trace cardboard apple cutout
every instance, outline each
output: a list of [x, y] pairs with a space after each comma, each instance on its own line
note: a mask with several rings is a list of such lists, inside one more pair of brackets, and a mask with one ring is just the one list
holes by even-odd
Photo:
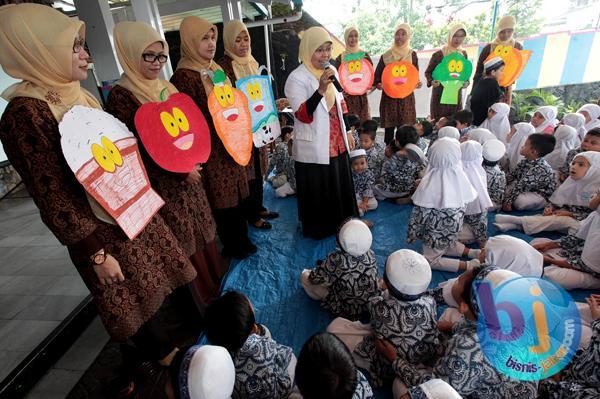
[[464, 82], [469, 80], [471, 76], [473, 68], [472, 63], [459, 52], [453, 52], [444, 57], [441, 62], [437, 65], [432, 74], [434, 80], [440, 81], [443, 87], [442, 95], [440, 101], [441, 104], [445, 104], [454, 105], [458, 104], [458, 95], [459, 91], [462, 87]]
[[178, 173], [190, 173], [197, 164], [206, 162], [210, 154], [210, 133], [208, 125], [202, 113], [191, 97], [182, 93], [172, 94], [168, 99], [164, 101], [164, 89], [161, 95], [162, 102], [151, 102], [143, 104], [136, 113], [134, 121], [137, 130], [145, 149], [156, 163], [165, 170]]
[[235, 86], [246, 96], [252, 122], [252, 138], [255, 146], [258, 148], [262, 147], [272, 142], [281, 135], [281, 129], [279, 121], [272, 88], [270, 75], [261, 75], [262, 71], [267, 69], [263, 66], [258, 71], [258, 75], [253, 75], [245, 77], [236, 81]]
[[[164, 204], [163, 200], [151, 187], [137, 147], [137, 140], [124, 124], [103, 110], [76, 105], [65, 114], [59, 125], [61, 137], [61, 146], [66, 160], [78, 180], [93, 199], [90, 203], [94, 212], [100, 219], [110, 223], [114, 221], [104, 219], [108, 216], [116, 222], [130, 239], [135, 238]], [[94, 201], [109, 215], [96, 213]]]
[[373, 86], [374, 74], [373, 66], [366, 57], [366, 52], [358, 52], [356, 53], [348, 54], [344, 56], [343, 61], [338, 70], [341, 85], [346, 93], [352, 95], [363, 95]]
[[515, 83], [527, 64], [531, 56], [532, 52], [529, 50], [519, 50], [511, 46], [497, 45], [484, 62], [490, 61], [489, 60], [494, 57], [501, 57], [505, 64], [505, 69], [498, 83], [501, 87], [508, 87]]
[[400, 99], [407, 97], [414, 92], [419, 81], [419, 76], [417, 68], [410, 62], [406, 61], [396, 61], [386, 65], [382, 74], [382, 83], [384, 92], [390, 97]]
[[253, 143], [252, 134], [252, 125], [251, 118], [246, 97], [240, 90], [234, 88], [227, 82], [225, 73], [221, 70], [214, 71], [213, 78], [214, 87], [208, 98], [208, 105], [216, 131], [230, 156], [239, 164], [243, 166], [247, 165], [251, 157]]

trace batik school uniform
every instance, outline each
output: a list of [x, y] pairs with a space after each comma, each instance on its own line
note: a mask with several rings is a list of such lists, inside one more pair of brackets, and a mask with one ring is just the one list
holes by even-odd
[[285, 166], [286, 158], [290, 158], [288, 151], [288, 143], [286, 142], [280, 141], [276, 146], [272, 156], [269, 162], [269, 166], [266, 172], [266, 176], [269, 176], [273, 171], [275, 174], [275, 176], [269, 178], [274, 188], [276, 189], [280, 187], [287, 182], [287, 178], [285, 174]]
[[554, 172], [550, 166], [542, 156], [540, 158], [533, 160], [524, 159], [518, 164], [516, 169], [507, 175], [507, 181], [508, 185], [504, 202], [512, 204], [514, 209], [519, 210], [534, 210], [543, 208], [554, 191], [557, 185]]
[[376, 198], [381, 201], [387, 198], [398, 198], [407, 196], [414, 191], [419, 174], [423, 168], [422, 163], [394, 153], [390, 158], [386, 159], [383, 163], [380, 182], [375, 184], [374, 191]]
[[357, 386], [353, 394], [352, 399], [370, 399], [374, 398], [374, 394], [372, 388], [367, 379], [358, 369], [357, 371]]
[[251, 399], [258, 398], [262, 399], [279, 398], [283, 399], [288, 398], [293, 388], [294, 375], [296, 359], [291, 348], [277, 343], [271, 337], [267, 328], [259, 325], [260, 334], [251, 334], [240, 349], [232, 355], [233, 361], [236, 371], [236, 375], [232, 399]]
[[283, 174], [286, 178], [286, 182], [276, 190], [276, 197], [282, 198], [296, 193], [296, 181], [295, 166], [295, 162], [292, 156], [291, 157], [288, 152], [284, 160], [283, 167]]
[[489, 162], [484, 159], [483, 166], [486, 173], [488, 193], [494, 205], [494, 209], [500, 209], [504, 200], [504, 195], [506, 188], [506, 176], [497, 162]]
[[420, 137], [417, 143], [417, 146], [425, 153], [427, 152], [428, 144], [426, 140], [422, 137]]
[[[352, 171], [352, 175], [354, 183], [357, 205], [363, 202], [365, 198], [368, 198], [367, 206], [368, 206], [367, 210], [373, 210], [377, 208], [378, 204], [373, 192], [373, 187], [375, 183], [375, 178], [373, 172], [368, 168], [361, 172]], [[363, 216], [365, 211], [359, 208], [359, 212], [360, 216]]]
[[560, 381], [549, 378], [541, 382], [540, 388], [540, 392], [544, 398], [557, 399], [590, 399], [600, 397], [600, 318], [591, 323], [592, 333], [592, 337], [589, 344], [586, 348], [578, 350], [573, 358], [567, 367], [561, 371]]
[[377, 180], [381, 176], [383, 163], [386, 159], [384, 154], [385, 150], [384, 146], [379, 142], [375, 141], [373, 145], [370, 149], [366, 149], [366, 155], [367, 161], [369, 168], [373, 173], [375, 180]]

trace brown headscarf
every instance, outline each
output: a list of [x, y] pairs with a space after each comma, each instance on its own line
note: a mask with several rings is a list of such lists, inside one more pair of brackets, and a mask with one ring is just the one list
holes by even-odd
[[349, 36], [352, 32], [357, 32], [358, 35], [359, 33], [358, 29], [354, 26], [351, 26], [346, 29], [344, 33], [345, 49], [341, 57], [342, 61], [344, 60], [344, 56], [348, 54], [351, 54], [356, 53], [362, 51], [360, 47], [360, 42], [359, 40], [355, 46], [351, 46], [348, 44], [348, 40]]
[[181, 58], [177, 65], [177, 69], [188, 69], [196, 71], [200, 73], [202, 78], [202, 83], [204, 87], [206, 94], [209, 95], [213, 88], [213, 84], [208, 72], [223, 69], [212, 59], [203, 59], [198, 52], [198, 44], [210, 30], [214, 30], [216, 39], [219, 35], [215, 25], [204, 19], [194, 16], [190, 16], [183, 19], [180, 26]]
[[451, 53], [459, 51], [462, 52], [463, 50], [462, 46], [456, 47], [452, 46], [452, 40], [454, 36], [459, 30], [463, 30], [466, 34], [467, 31], [465, 25], [461, 23], [455, 23], [450, 27], [447, 38], [447, 42], [442, 48], [443, 55], [446, 56]]
[[74, 42], [78, 35], [82, 40], [85, 34], [83, 22], [72, 19], [48, 6], [28, 3], [16, 5], [8, 5], [0, 7], [0, 63], [7, 74], [22, 81], [11, 86], [2, 93], [2, 97], [8, 101], [16, 97], [29, 97], [39, 99], [46, 102], [58, 122], [62, 120], [63, 115], [73, 106], [77, 104], [97, 108], [102, 108], [97, 100], [88, 92], [80, 87], [79, 81], [72, 81], [72, 62]]
[[499, 37], [499, 33], [503, 30], [508, 29], [515, 29], [516, 24], [516, 20], [514, 16], [508, 15], [501, 18], [498, 23], [496, 29], [496, 38], [491, 43], [493, 49], [497, 45], [501, 45], [514, 47], [515, 40], [512, 34], [509, 39], [505, 41], [501, 41]]
[[178, 92], [176, 88], [169, 82], [160, 78], [151, 80], [144, 77], [141, 72], [142, 54], [147, 47], [156, 42], [162, 43], [165, 53], [168, 54], [168, 44], [159, 34], [155, 29], [143, 22], [134, 22], [124, 21], [117, 24], [114, 29], [114, 38], [117, 55], [120, 63], [124, 70], [122, 75], [117, 84], [131, 91], [141, 103], [161, 101], [161, 92], [166, 88], [169, 95]]
[[397, 61], [405, 60], [408, 61], [412, 61], [412, 49], [410, 46], [410, 40], [412, 36], [412, 30], [409, 24], [405, 23], [400, 23], [394, 31], [394, 36], [400, 29], [404, 30], [407, 34], [408, 38], [405, 44], [400, 46], [395, 44], [395, 38], [391, 48], [386, 51], [382, 56], [385, 65]]
[[234, 47], [237, 36], [243, 31], [244, 31], [248, 34], [250, 47], [251, 45], [249, 31], [243, 22], [239, 20], [233, 20], [224, 24], [223, 33], [223, 37], [225, 53], [226, 54], [233, 59], [232, 66], [237, 80], [247, 76], [258, 74], [259, 63], [254, 58], [251, 53], [251, 46], [246, 57], [240, 57], [235, 54]]
[[[319, 47], [325, 43], [332, 42], [331, 37], [327, 30], [321, 27], [312, 27], [303, 32], [299, 48], [299, 57], [303, 64], [318, 81], [325, 70], [315, 68], [311, 63], [312, 56]], [[332, 83], [329, 83], [325, 95], [327, 110], [330, 110], [335, 104], [335, 89]]]

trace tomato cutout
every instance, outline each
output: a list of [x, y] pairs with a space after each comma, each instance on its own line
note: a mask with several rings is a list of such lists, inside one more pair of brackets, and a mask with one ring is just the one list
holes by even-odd
[[92, 211], [101, 220], [118, 225], [131, 240], [135, 238], [164, 204], [162, 198], [152, 189], [139, 152], [136, 139], [122, 122], [102, 110], [77, 105], [66, 113], [59, 125], [62, 151], [69, 166], [88, 195]]
[[255, 147], [260, 148], [272, 142], [281, 135], [281, 129], [271, 83], [271, 75], [261, 75], [261, 71], [266, 70], [265, 66], [261, 66], [258, 71], [258, 75], [253, 75], [245, 77], [236, 81], [235, 85], [246, 97], [248, 101], [248, 108], [250, 113], [252, 124], [252, 138]]
[[443, 89], [440, 103], [445, 104], [454, 105], [458, 104], [458, 94], [462, 87], [464, 82], [470, 79], [473, 69], [472, 63], [460, 52], [453, 52], [444, 57], [441, 62], [437, 65], [432, 74], [433, 79], [441, 82]]
[[341, 85], [346, 93], [350, 95], [364, 95], [373, 86], [374, 76], [373, 66], [366, 57], [366, 52], [358, 52], [356, 53], [345, 55], [343, 61], [338, 70]]
[[406, 61], [396, 61], [386, 65], [382, 74], [382, 83], [384, 92], [390, 97], [399, 99], [407, 97], [415, 90], [417, 85], [419, 82], [419, 76], [417, 68], [410, 62]]
[[519, 50], [513, 47], [498, 45], [494, 49], [486, 59], [485, 62], [489, 61], [492, 57], [501, 57], [506, 65], [504, 71], [498, 82], [501, 87], [507, 87], [514, 84], [523, 71], [531, 56], [532, 52], [529, 50]]
[[252, 123], [247, 99], [245, 95], [239, 90], [227, 83], [225, 73], [221, 70], [214, 71], [213, 80], [214, 87], [208, 98], [208, 107], [211, 114], [216, 131], [218, 135], [230, 156], [239, 164], [243, 166], [247, 165], [251, 157], [253, 144], [252, 135]]
[[191, 97], [182, 93], [174, 93], [165, 101], [144, 103], [137, 111], [134, 119], [135, 125], [145, 149], [155, 162], [162, 168], [169, 171], [179, 173], [190, 173], [197, 164], [206, 162], [210, 154], [210, 131], [205, 118]]

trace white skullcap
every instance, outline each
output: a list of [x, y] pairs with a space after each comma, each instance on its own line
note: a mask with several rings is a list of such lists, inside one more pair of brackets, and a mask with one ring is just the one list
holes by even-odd
[[350, 151], [349, 154], [350, 159], [351, 159], [362, 156], [366, 156], [366, 151], [363, 149], [358, 149], [356, 150]]
[[502, 58], [497, 56], [492, 58], [486, 62], [484, 64], [484, 69], [486, 72], [499, 66], [504, 65], [504, 62]]
[[463, 399], [454, 388], [446, 382], [440, 379], [432, 379], [427, 381], [419, 386], [425, 395], [429, 399]]
[[236, 371], [230, 353], [224, 348], [219, 346], [203, 345], [205, 346], [193, 346], [187, 351], [183, 359], [180, 371], [180, 395], [182, 399], [227, 399], [231, 397], [234, 387]]
[[490, 162], [496, 162], [500, 160], [504, 156], [506, 152], [506, 148], [504, 144], [499, 140], [495, 139], [491, 139], [486, 141], [483, 145], [483, 158]]
[[445, 126], [441, 128], [440, 128], [438, 132], [438, 136], [439, 138], [446, 137], [453, 138], [458, 140], [460, 138], [460, 134], [459, 130], [455, 127], [451, 126]]
[[340, 229], [338, 236], [339, 242], [343, 250], [353, 256], [361, 256], [368, 252], [372, 243], [372, 235], [368, 226], [362, 221], [358, 219], [349, 219]]
[[393, 287], [388, 287], [391, 293], [397, 292], [404, 295], [418, 295], [427, 290], [432, 276], [431, 268], [424, 256], [414, 251], [406, 249], [401, 249], [391, 254], [387, 260], [385, 270], [385, 276], [386, 282]]

